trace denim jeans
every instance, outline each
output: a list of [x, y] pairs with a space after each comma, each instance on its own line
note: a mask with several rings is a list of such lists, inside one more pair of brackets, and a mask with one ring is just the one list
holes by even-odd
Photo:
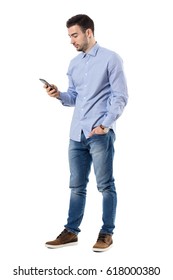
[[101, 233], [112, 234], [115, 227], [115, 216], [116, 212], [117, 198], [114, 181], [113, 172], [114, 143], [115, 139], [115, 135], [112, 129], [106, 134], [95, 134], [91, 137], [86, 139], [82, 132], [81, 138], [81, 142], [70, 140], [69, 147], [69, 154], [70, 176], [70, 187], [71, 191], [67, 223], [65, 226], [68, 230], [76, 234], [80, 232], [79, 226], [81, 224], [84, 213], [86, 199], [87, 189], [87, 185], [90, 172], [91, 165], [93, 162], [94, 171], [96, 178], [97, 185], [98, 191], [102, 192], [102, 218], [103, 224], [100, 230]]

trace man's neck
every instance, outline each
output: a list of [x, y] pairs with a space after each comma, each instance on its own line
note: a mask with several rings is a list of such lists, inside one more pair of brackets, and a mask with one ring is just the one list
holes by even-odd
[[88, 53], [93, 47], [96, 43], [97, 43], [95, 39], [89, 44], [87, 51], [86, 49], [85, 53]]

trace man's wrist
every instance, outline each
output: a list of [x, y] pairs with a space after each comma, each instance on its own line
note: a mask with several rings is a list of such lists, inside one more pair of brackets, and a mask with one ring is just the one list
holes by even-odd
[[60, 93], [61, 93], [58, 89], [57, 92], [56, 90], [57, 94], [56, 98], [60, 100], [61, 100]]
[[108, 133], [108, 132], [110, 128], [108, 127], [106, 127], [101, 124], [100, 127], [103, 131], [104, 133]]

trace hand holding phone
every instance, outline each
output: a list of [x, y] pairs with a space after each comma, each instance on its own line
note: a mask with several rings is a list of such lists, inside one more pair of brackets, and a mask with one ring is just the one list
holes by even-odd
[[[46, 90], [49, 96], [57, 98], [60, 98], [60, 92], [56, 86], [54, 85], [52, 85], [49, 83], [44, 79], [38, 79], [47, 86]], [[49, 86], [50, 89], [49, 90], [47, 89]]]

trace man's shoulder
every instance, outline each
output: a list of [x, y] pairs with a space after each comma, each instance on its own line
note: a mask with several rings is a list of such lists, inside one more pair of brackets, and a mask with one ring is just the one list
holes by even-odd
[[121, 56], [115, 51], [105, 47], [99, 46], [99, 49], [98, 49], [101, 54], [104, 55], [105, 55], [116, 58], [117, 59], [121, 59]]

